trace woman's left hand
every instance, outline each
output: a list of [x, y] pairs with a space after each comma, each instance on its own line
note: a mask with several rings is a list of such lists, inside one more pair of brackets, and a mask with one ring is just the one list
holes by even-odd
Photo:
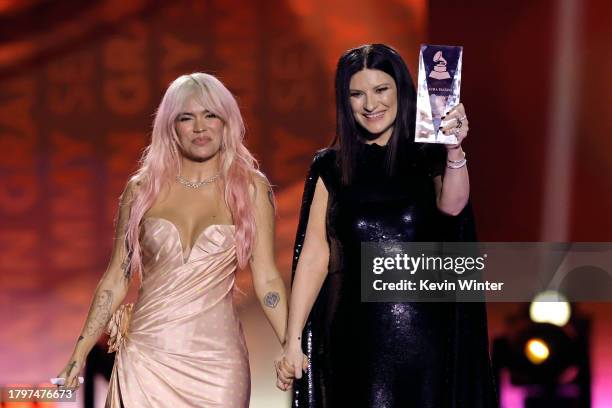
[[462, 141], [466, 138], [469, 130], [469, 125], [463, 104], [461, 103], [452, 108], [446, 115], [442, 117], [441, 129], [445, 135], [454, 134], [459, 142], [453, 145], [446, 145], [447, 149], [455, 149], [461, 146]]
[[287, 391], [293, 383], [294, 377], [294, 369], [285, 357], [284, 353], [274, 361], [274, 366], [276, 371], [277, 379], [276, 384], [277, 388], [283, 391]]

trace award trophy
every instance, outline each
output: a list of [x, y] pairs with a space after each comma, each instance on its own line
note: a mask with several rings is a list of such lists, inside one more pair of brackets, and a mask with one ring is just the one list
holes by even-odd
[[459, 103], [462, 62], [462, 46], [455, 46], [421, 45], [419, 59], [419, 64], [417, 94], [417, 111], [415, 135], [415, 142], [430, 143], [457, 144], [457, 137], [453, 134], [445, 135], [438, 129], [442, 123], [441, 117], [445, 115], [450, 109]]

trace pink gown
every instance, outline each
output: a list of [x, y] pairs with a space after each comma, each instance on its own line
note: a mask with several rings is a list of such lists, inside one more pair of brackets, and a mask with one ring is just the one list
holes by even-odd
[[143, 258], [143, 281], [127, 329], [117, 351], [105, 407], [172, 407], [248, 407], [250, 395], [250, 373], [247, 348], [232, 297], [237, 264], [233, 225], [211, 225], [200, 234], [185, 261], [178, 231], [173, 223], [165, 219], [149, 217], [144, 219], [140, 238]]

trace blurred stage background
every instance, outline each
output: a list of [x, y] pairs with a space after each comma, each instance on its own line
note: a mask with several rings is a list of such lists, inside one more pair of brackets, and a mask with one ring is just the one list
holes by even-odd
[[[107, 265], [118, 196], [147, 143], [153, 112], [169, 82], [180, 74], [196, 71], [214, 73], [237, 95], [248, 129], [247, 144], [275, 186], [278, 201], [277, 238], [278, 267], [289, 280], [292, 247], [304, 178], [315, 151], [329, 143], [334, 131], [333, 75], [337, 59], [344, 50], [367, 42], [385, 42], [399, 49], [415, 77], [419, 43], [464, 45], [463, 99], [472, 127], [464, 149], [468, 152], [473, 200], [482, 241], [612, 241], [612, 190], [607, 176], [612, 169], [611, 117], [612, 57], [608, 50], [612, 34], [612, 7], [606, 1], [554, 0], [501, 2], [434, 0], [303, 0], [255, 1], [221, 0], [161, 2], [153, 1], [1, 0], [0, 13], [0, 384], [39, 384], [63, 368], [81, 328], [96, 283]], [[250, 349], [253, 407], [286, 407], [287, 395], [275, 389], [272, 360], [280, 349], [253, 296], [248, 271], [241, 271], [238, 282], [248, 295], [238, 300]], [[612, 303], [584, 303], [575, 306], [591, 319], [590, 343], [593, 408], [612, 408]], [[506, 331], [505, 317], [521, 308], [518, 304], [488, 304], [490, 335], [493, 339]], [[502, 397], [506, 408], [521, 407], [521, 389], [509, 386]], [[98, 379], [96, 400], [103, 400], [104, 380]]]

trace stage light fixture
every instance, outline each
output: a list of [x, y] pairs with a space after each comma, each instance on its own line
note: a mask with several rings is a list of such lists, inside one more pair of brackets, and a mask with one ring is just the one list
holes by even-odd
[[[507, 319], [506, 333], [493, 341], [492, 360], [501, 395], [503, 395], [505, 387], [521, 387], [523, 394], [523, 408], [573, 408], [590, 406], [591, 399], [590, 388], [591, 384], [589, 348], [590, 321], [572, 304], [572, 311], [563, 296], [556, 292], [544, 292], [534, 299], [533, 305], [525, 304]], [[501, 375], [507, 372], [508, 376]]]
[[538, 365], [544, 362], [550, 355], [550, 350], [548, 346], [545, 341], [539, 338], [533, 338], [528, 340], [525, 347], [525, 354], [529, 361], [530, 361], [534, 364]]
[[565, 326], [571, 317], [571, 307], [564, 295], [556, 291], [551, 290], [540, 293], [536, 296], [530, 306], [529, 313], [532, 321], [538, 323], [549, 323], [561, 327]]

